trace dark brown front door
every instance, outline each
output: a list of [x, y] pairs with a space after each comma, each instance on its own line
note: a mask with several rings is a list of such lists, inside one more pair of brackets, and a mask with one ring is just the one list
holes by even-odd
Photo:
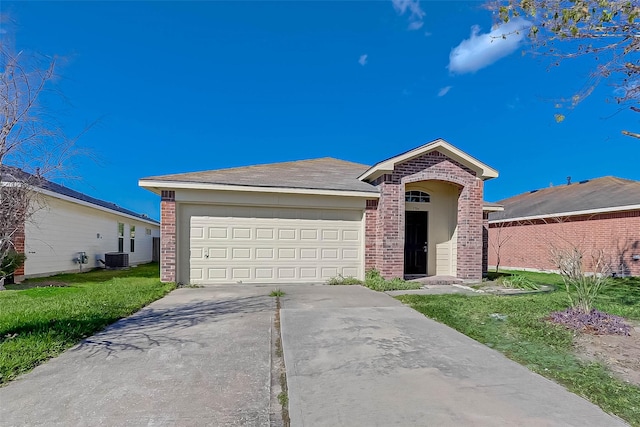
[[405, 274], [427, 274], [427, 259], [428, 237], [428, 212], [408, 211], [405, 214], [405, 243], [404, 252], [405, 256], [404, 271]]

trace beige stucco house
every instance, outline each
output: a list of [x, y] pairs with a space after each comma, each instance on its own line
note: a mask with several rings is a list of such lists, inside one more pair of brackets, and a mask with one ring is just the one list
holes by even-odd
[[77, 272], [98, 267], [105, 267], [105, 254], [117, 252], [125, 254], [130, 265], [150, 262], [154, 259], [153, 248], [153, 240], [159, 238], [159, 223], [151, 218], [49, 181], [39, 180], [35, 189], [38, 195], [32, 202], [38, 204], [33, 215], [16, 236], [15, 245], [18, 252], [25, 253], [27, 258], [23, 266], [14, 273], [14, 280], [19, 281], [25, 278], [44, 276], [65, 272]]
[[280, 163], [144, 178], [138, 184], [161, 196], [161, 272], [163, 280], [187, 283], [278, 283], [321, 282], [338, 275], [363, 278], [366, 270], [376, 268], [386, 277], [444, 275], [479, 281], [486, 263], [485, 239], [487, 211], [496, 207], [483, 204], [483, 181], [499, 176], [497, 171], [458, 149], [441, 138], [370, 166], [329, 158]]

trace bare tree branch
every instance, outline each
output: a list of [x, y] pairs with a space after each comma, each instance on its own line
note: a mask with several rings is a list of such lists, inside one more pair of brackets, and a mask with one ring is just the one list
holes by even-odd
[[[559, 65], [559, 61], [584, 56], [591, 56], [597, 61], [590, 80], [585, 88], [571, 97], [571, 102], [562, 107], [573, 108], [592, 93], [594, 88], [604, 79], [609, 79], [615, 82], [617, 87], [614, 101], [620, 104], [634, 104], [630, 107], [633, 112], [640, 112], [640, 108], [636, 106], [640, 101], [640, 2], [633, 0], [489, 0], [488, 8], [494, 11], [497, 21], [503, 23], [518, 17], [523, 17], [531, 22], [529, 33], [533, 52], [559, 59], [554, 65]], [[624, 135], [638, 138], [639, 133], [623, 131]]]
[[43, 205], [38, 189], [48, 178], [64, 170], [69, 159], [76, 154], [75, 146], [76, 138], [68, 138], [57, 124], [50, 119], [41, 103], [43, 95], [51, 89], [56, 70], [56, 59], [32, 55], [28, 55], [23, 52], [13, 53], [6, 42], [0, 38], [0, 290], [4, 289], [5, 278], [13, 273], [18, 266], [16, 262], [25, 260], [23, 255], [17, 256], [16, 239], [24, 233], [25, 225]]

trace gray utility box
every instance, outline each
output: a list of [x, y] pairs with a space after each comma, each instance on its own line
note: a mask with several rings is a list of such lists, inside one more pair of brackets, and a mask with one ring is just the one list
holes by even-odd
[[112, 252], [105, 254], [105, 264], [106, 268], [125, 268], [129, 267], [129, 254], [121, 252]]

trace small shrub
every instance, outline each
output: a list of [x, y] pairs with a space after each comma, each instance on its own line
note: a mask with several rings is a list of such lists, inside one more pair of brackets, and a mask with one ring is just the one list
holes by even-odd
[[500, 283], [505, 287], [525, 290], [538, 290], [540, 289], [538, 285], [528, 278], [522, 275], [513, 275], [509, 276], [503, 276], [498, 279], [499, 284]]
[[561, 324], [567, 327], [584, 332], [596, 334], [608, 334], [630, 336], [630, 326], [624, 322], [623, 318], [593, 309], [589, 312], [583, 312], [579, 307], [573, 307], [562, 311], [550, 313], [549, 320], [555, 323]]
[[0, 275], [5, 276], [10, 276], [21, 266], [22, 266], [26, 258], [25, 254], [10, 250], [2, 260], [0, 264]]
[[286, 295], [284, 294], [286, 293], [279, 288], [275, 288], [269, 295], [269, 296], [274, 297], [280, 297]]
[[354, 277], [350, 276], [345, 277], [341, 275], [339, 275], [329, 279], [327, 282], [328, 285], [362, 285], [363, 283], [362, 281]]
[[415, 282], [409, 282], [399, 278], [395, 278], [387, 280], [382, 277], [379, 271], [375, 269], [371, 269], [366, 272], [364, 286], [376, 291], [406, 290], [419, 289], [423, 286], [419, 283]]
[[594, 302], [603, 289], [609, 284], [609, 278], [611, 271], [609, 264], [605, 260], [604, 252], [601, 250], [595, 250], [591, 252], [589, 268], [592, 272], [586, 273], [584, 267], [585, 252], [577, 246], [567, 248], [552, 248], [552, 259], [558, 268], [566, 289], [569, 301], [572, 306], [587, 314], [591, 312]]

